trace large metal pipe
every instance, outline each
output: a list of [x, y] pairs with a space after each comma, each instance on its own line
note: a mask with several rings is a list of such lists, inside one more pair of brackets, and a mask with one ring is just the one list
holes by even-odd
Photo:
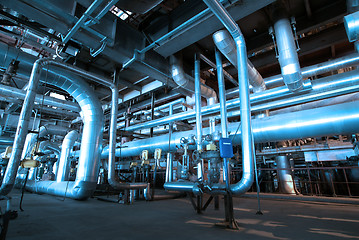
[[[198, 55], [199, 54], [195, 54], [194, 68], [195, 80], [195, 101], [196, 121], [196, 140], [197, 150], [199, 153], [203, 151], [202, 142], [202, 126], [201, 101], [201, 92], [200, 71], [200, 59]], [[197, 168], [197, 177], [198, 179], [203, 181], [203, 159], [198, 159]]]
[[[237, 54], [235, 42], [227, 30], [220, 30], [213, 34], [213, 39], [215, 44], [221, 53], [231, 62], [233, 66], [237, 67], [238, 66], [237, 61]], [[266, 88], [264, 81], [261, 75], [260, 74], [249, 60], [247, 60], [247, 65], [249, 80], [250, 85], [252, 85], [253, 91], [256, 92], [260, 92], [265, 90]]]
[[[319, 79], [314, 81], [310, 85], [310, 82], [304, 83], [304, 87], [301, 91], [294, 93], [289, 90], [284, 86], [258, 93], [252, 94], [250, 96], [252, 107], [252, 111], [260, 111], [282, 107], [290, 106], [320, 99], [342, 95], [359, 91], [359, 71], [356, 70]], [[176, 121], [189, 119], [193, 119], [195, 116], [195, 111], [191, 110], [186, 112], [176, 114], [144, 123], [133, 125], [125, 130], [131, 131], [167, 124], [171, 121]], [[216, 104], [211, 106], [202, 107], [202, 115], [206, 116], [220, 112], [220, 104]], [[239, 103], [239, 99], [233, 99], [227, 101], [226, 105], [228, 110], [236, 109]], [[271, 102], [260, 104], [261, 103], [276, 99], [282, 99], [275, 102]]]
[[297, 91], [303, 88], [303, 78], [301, 72], [295, 41], [293, 35], [291, 26], [289, 20], [286, 18], [282, 18], [275, 22], [274, 27], [275, 32], [278, 51], [278, 58], [284, 82], [290, 91]]
[[[339, 58], [325, 62], [306, 67], [305, 67], [301, 69], [302, 77], [305, 78], [315, 76], [333, 71], [344, 68], [352, 66], [359, 64], [359, 54], [355, 53], [356, 54], [352, 54]], [[264, 79], [267, 87], [271, 88], [279, 86], [283, 84], [283, 79], [282, 75], [277, 75], [267, 78]], [[226, 93], [229, 94], [229, 92]]]
[[[48, 105], [54, 107], [72, 111], [77, 112], [81, 111], [77, 103], [62, 100], [47, 96], [39, 95], [41, 94], [36, 94], [35, 99], [35, 103], [41, 105]], [[0, 95], [12, 97], [15, 97], [19, 99], [24, 100], [26, 95], [26, 91], [9, 86], [4, 85], [0, 83]]]
[[[355, 133], [359, 131], [359, 109], [358, 107], [359, 101], [347, 103], [307, 110], [277, 115], [261, 119], [253, 119], [253, 128], [254, 138], [256, 143], [274, 142], [279, 141], [305, 138], [310, 137], [319, 137], [328, 135], [347, 134]], [[152, 154], [156, 148], [168, 149], [168, 135], [163, 135], [157, 137], [129, 142], [123, 145], [121, 149], [116, 149], [116, 156], [126, 157], [137, 156], [144, 150], [148, 150]], [[181, 137], [189, 137], [196, 134], [194, 129], [189, 131], [173, 133], [171, 140], [171, 151], [176, 150], [176, 146], [181, 145], [180, 140]], [[228, 125], [228, 130], [231, 134], [228, 136], [232, 137], [237, 131], [237, 136], [233, 138], [233, 144], [238, 146], [241, 142], [240, 138], [241, 132], [237, 130], [239, 123], [235, 122]], [[108, 148], [106, 147], [102, 153], [102, 158], [108, 158]], [[203, 134], [209, 134], [209, 128], [203, 128]], [[189, 145], [190, 150], [194, 150], [195, 146]], [[221, 131], [218, 126], [215, 131]], [[283, 119], [287, 120], [283, 124]]]
[[278, 179], [281, 193], [292, 194], [296, 194], [295, 187], [292, 175], [291, 174], [290, 165], [288, 159], [286, 155], [281, 155], [276, 157], [277, 170], [278, 174]]
[[[182, 66], [181, 62], [174, 56], [171, 56], [171, 72], [173, 80], [175, 81], [177, 85], [183, 88], [192, 93], [196, 92], [195, 91], [195, 82], [193, 78], [185, 73]], [[211, 88], [208, 86], [201, 84], [200, 86], [200, 90], [203, 97], [207, 99], [217, 99], [217, 95], [215, 91]]]
[[70, 164], [71, 162], [69, 158], [70, 154], [75, 143], [79, 137], [78, 131], [72, 130], [65, 137], [62, 143], [61, 150], [58, 167], [56, 178], [56, 182], [67, 181], [68, 177], [70, 168]]

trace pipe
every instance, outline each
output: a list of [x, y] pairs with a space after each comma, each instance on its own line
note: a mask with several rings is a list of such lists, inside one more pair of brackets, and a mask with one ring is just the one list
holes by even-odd
[[291, 194], [296, 194], [296, 191], [295, 191], [293, 178], [291, 174], [289, 161], [288, 160], [286, 155], [279, 155], [281, 156], [276, 156], [276, 159], [279, 185], [280, 186], [280, 190], [282, 193]]
[[[196, 121], [196, 139], [197, 149], [198, 153], [201, 153], [203, 149], [202, 146], [202, 125], [201, 104], [201, 93], [200, 72], [200, 60], [198, 54], [195, 54], [194, 70], [195, 80], [195, 101]], [[197, 168], [197, 176], [198, 180], [203, 181], [203, 159], [198, 159]]]
[[95, 18], [93, 18], [85, 23], [84, 25], [89, 27], [90, 26], [99, 23], [99, 22], [103, 16], [104, 17], [109, 11], [119, 0], [110, 0], [112, 1], [108, 2], [106, 6], [100, 11]]
[[[359, 64], [359, 54], [355, 53], [346, 56], [325, 62], [306, 67], [305, 67], [301, 69], [303, 79], [304, 78], [308, 78], [340, 69], [352, 66]], [[265, 82], [267, 87], [270, 88], [276, 87], [282, 85], [283, 81], [283, 79], [282, 75], [276, 75], [271, 77], [267, 78], [264, 79]], [[237, 91], [237, 97], [238, 95], [238, 89], [234, 89], [234, 91]], [[231, 94], [231, 93], [227, 91], [227, 94]]]
[[47, 125], [41, 126], [38, 130], [38, 134], [36, 133], [31, 133], [27, 134], [24, 145], [22, 153], [21, 158], [22, 159], [26, 158], [29, 153], [37, 140], [38, 139], [42, 138], [47, 135], [59, 135], [63, 136], [67, 134], [68, 130], [68, 128], [62, 126], [49, 124], [45, 124]]
[[89, 7], [81, 17], [62, 40], [63, 43], [66, 44], [76, 32], [76, 31], [82, 27], [85, 22], [95, 10], [101, 5], [104, 0], [96, 0], [92, 2], [92, 3]]
[[278, 58], [284, 83], [285, 83], [289, 90], [293, 91], [297, 91], [303, 88], [303, 79], [301, 73], [297, 51], [293, 35], [291, 26], [289, 20], [285, 18], [282, 18], [275, 22], [274, 27], [275, 32], [278, 51]]
[[14, 141], [14, 138], [10, 137], [8, 137], [0, 136], [0, 145], [12, 145]]
[[[252, 111], [261, 111], [294, 105], [326, 98], [342, 95], [359, 91], [359, 71], [357, 70], [339, 74], [319, 79], [314, 81], [310, 85], [310, 82], [304, 83], [304, 89], [298, 92], [294, 93], [289, 90], [284, 86], [258, 93], [252, 94], [250, 96], [252, 107], [253, 105]], [[176, 114], [174, 115], [139, 124], [126, 128], [126, 130], [131, 131], [139, 130], [145, 128], [167, 124], [171, 121], [173, 121], [192, 119], [196, 116], [194, 110]], [[218, 113], [220, 110], [220, 104], [216, 104], [211, 106], [202, 107], [202, 115], [205, 116]], [[239, 99], [234, 99], [227, 101], [226, 105], [228, 110], [236, 109], [239, 103]], [[258, 105], [257, 104], [262, 102], [277, 99], [282, 99], [275, 102], [271, 102]], [[309, 89], [313, 89], [310, 92]], [[290, 98], [289, 96], [295, 96]]]
[[56, 178], [56, 182], [67, 181], [68, 179], [69, 171], [71, 166], [71, 162], [69, 158], [70, 154], [75, 143], [78, 140], [79, 136], [78, 132], [74, 130], [71, 130], [65, 137], [62, 143], [61, 150], [58, 167]]
[[[35, 103], [41, 105], [47, 105], [52, 106], [57, 108], [61, 108], [67, 110], [77, 112], [81, 111], [77, 103], [62, 100], [47, 96], [39, 95], [41, 94], [36, 94], [35, 99]], [[12, 97], [15, 97], [19, 99], [24, 100], [26, 95], [26, 91], [9, 86], [4, 85], [0, 83], [0, 95]]]
[[[217, 76], [218, 80], [219, 98], [220, 107], [221, 125], [221, 132], [222, 138], [228, 138], [228, 127], [227, 110], [226, 106], [225, 87], [223, 72], [223, 69], [221, 53], [216, 49], [215, 52], [215, 56], [217, 67]], [[229, 167], [229, 159], [225, 158], [224, 157], [223, 168], [224, 178], [226, 185], [226, 189], [229, 190], [230, 188]]]
[[[222, 30], [215, 32], [213, 35], [213, 39], [215, 44], [220, 52], [231, 62], [233, 66], [237, 67], [237, 57], [236, 46], [234, 41], [227, 30]], [[266, 88], [265, 84], [261, 75], [260, 74], [249, 60], [247, 60], [247, 64], [249, 80], [250, 85], [252, 85], [254, 93], [255, 92], [260, 92], [265, 90]]]
[[46, 140], [47, 141], [42, 141], [39, 146], [39, 150], [44, 153], [46, 153], [47, 150], [50, 150], [52, 152], [58, 157], [60, 156], [60, 149], [58, 145], [50, 141]]
[[[170, 58], [171, 62], [171, 72], [173, 80], [175, 81], [177, 85], [193, 93], [195, 92], [195, 84], [193, 78], [185, 73], [180, 62], [175, 56], [171, 56]], [[200, 90], [203, 97], [207, 99], [213, 98], [216, 102], [217, 96], [216, 92], [213, 89], [208, 86], [201, 84], [200, 86]]]
[[[99, 168], [99, 163], [100, 147], [102, 139], [103, 123], [103, 115], [101, 106], [92, 89], [83, 80], [76, 78], [68, 79], [63, 74], [50, 83], [70, 93], [79, 104], [84, 115], [83, 122], [84, 122], [79, 161], [77, 175], [75, 182], [69, 184], [62, 182], [61, 183], [44, 181], [40, 182], [28, 181], [26, 188], [31, 191], [41, 193], [55, 194], [61, 196], [67, 196], [76, 199], [86, 199], [92, 194], [95, 189], [97, 180], [97, 176]], [[34, 65], [35, 66], [41, 66], [50, 65], [63, 68], [62, 69], [70, 70], [71, 66], [48, 59], [38, 59]], [[40, 70], [32, 73], [32, 77], [29, 79], [38, 79], [40, 76]], [[55, 73], [51, 70], [47, 70], [52, 74]], [[22, 111], [27, 111], [27, 109], [23, 107]]]
[[39, 81], [41, 70], [44, 65], [44, 60], [39, 60], [35, 62], [29, 81], [27, 93], [23, 103], [23, 106], [20, 114], [19, 121], [16, 132], [13, 147], [12, 153], [7, 166], [0, 189], [0, 195], [7, 195], [12, 189], [14, 185], [17, 172], [20, 163], [23, 147], [28, 129], [30, 119], [34, 103], [36, 93], [36, 89]]
[[350, 43], [358, 40], [359, 38], [359, 12], [355, 12], [351, 14], [344, 17], [344, 23], [345, 29]]

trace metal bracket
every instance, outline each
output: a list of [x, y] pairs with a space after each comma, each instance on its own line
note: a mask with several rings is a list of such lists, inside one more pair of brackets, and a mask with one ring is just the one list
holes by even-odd
[[99, 42], [103, 44], [101, 46], [100, 48], [96, 50], [91, 48], [90, 50], [90, 54], [92, 57], [96, 57], [97, 56], [101, 53], [102, 53], [106, 46], [108, 41], [107, 42], [107, 37], [104, 38]]

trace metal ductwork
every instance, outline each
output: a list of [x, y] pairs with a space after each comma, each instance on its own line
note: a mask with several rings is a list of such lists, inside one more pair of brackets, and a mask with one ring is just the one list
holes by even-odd
[[303, 78], [301, 72], [297, 51], [297, 49], [294, 38], [290, 22], [287, 18], [282, 18], [277, 20], [274, 25], [274, 29], [276, 37], [276, 41], [278, 50], [278, 58], [284, 83], [285, 83], [289, 90], [293, 91], [297, 91], [303, 88]]
[[[184, 72], [181, 61], [176, 57], [171, 55], [170, 59], [171, 65], [171, 72], [173, 80], [175, 81], [177, 85], [193, 94], [195, 93], [195, 83], [193, 78]], [[215, 91], [211, 88], [210, 87], [203, 84], [201, 84], [201, 95], [209, 101], [213, 103], [217, 103], [217, 95]]]
[[76, 140], [77, 141], [79, 137], [78, 131], [72, 130], [65, 137], [62, 143], [60, 156], [59, 160], [57, 173], [56, 178], [56, 182], [67, 181], [68, 177], [70, 168], [70, 164], [71, 162], [69, 158], [69, 157]]
[[[233, 66], [237, 67], [237, 56], [236, 45], [233, 39], [227, 30], [220, 30], [213, 34], [213, 39], [216, 46], [223, 55], [231, 62]], [[249, 80], [250, 85], [252, 85], [254, 93], [255, 92], [260, 92], [265, 90], [266, 88], [265, 83], [262, 77], [259, 72], [258, 72], [250, 61], [251, 60], [247, 60], [247, 64]]]

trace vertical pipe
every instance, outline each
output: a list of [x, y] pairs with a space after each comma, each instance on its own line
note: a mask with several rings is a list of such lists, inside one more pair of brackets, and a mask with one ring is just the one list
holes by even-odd
[[282, 193], [291, 194], [296, 194], [296, 192], [294, 186], [293, 178], [291, 174], [290, 167], [288, 159], [286, 155], [281, 155], [276, 157], [276, 161], [278, 170], [278, 178], [280, 189]]
[[241, 129], [242, 155], [242, 163], [243, 173], [242, 178], [238, 183], [231, 185], [231, 192], [236, 195], [245, 193], [251, 186], [254, 180], [253, 171], [254, 167], [253, 160], [255, 156], [253, 136], [251, 122], [251, 112], [249, 96], [249, 87], [247, 63], [247, 54], [244, 36], [236, 23], [223, 6], [222, 4], [215, 0], [203, 0], [228, 30], [234, 39], [237, 50], [237, 56], [239, 89], [240, 101]]
[[[202, 151], [202, 125], [201, 104], [201, 92], [200, 71], [200, 60], [199, 56], [195, 53], [195, 67], [194, 71], [195, 79], [195, 99], [196, 119], [197, 147], [197, 151], [200, 152]], [[197, 175], [198, 179], [203, 179], [203, 167], [202, 160], [200, 160], [197, 165]]]
[[20, 115], [13, 146], [13, 150], [7, 166], [0, 190], [0, 195], [6, 195], [12, 190], [15, 180], [18, 168], [21, 158], [23, 148], [28, 130], [30, 118], [32, 111], [36, 94], [36, 89], [39, 81], [42, 68], [43, 60], [37, 60], [33, 66], [31, 75], [29, 81], [28, 85], [28, 89], [24, 100], [22, 109]]
[[293, 91], [297, 91], [303, 88], [303, 80], [300, 67], [298, 58], [297, 49], [293, 35], [291, 26], [289, 20], [286, 18], [282, 18], [275, 22], [274, 27], [276, 36], [276, 40], [278, 49], [278, 58], [281, 69], [283, 80], [287, 86], [289, 90]]
[[[228, 138], [228, 129], [227, 122], [228, 124], [227, 113], [226, 103], [225, 90], [225, 85], [224, 80], [223, 69], [221, 53], [216, 49], [215, 54], [216, 63], [217, 67], [217, 72], [219, 95], [220, 106], [221, 128], [221, 132], [222, 138]], [[224, 158], [223, 166], [224, 172], [223, 170], [224, 175], [223, 177], [225, 181], [227, 190], [231, 189], [230, 188], [229, 173], [229, 166], [228, 159]]]

